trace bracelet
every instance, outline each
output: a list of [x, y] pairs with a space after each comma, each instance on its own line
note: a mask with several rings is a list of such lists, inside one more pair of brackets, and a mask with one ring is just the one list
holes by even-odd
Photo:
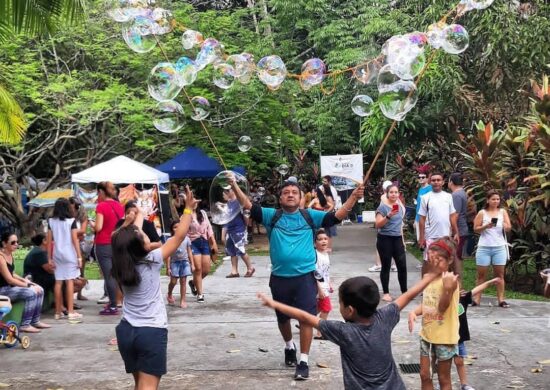
[[186, 208], [185, 208], [183, 212], [184, 215], [191, 215], [193, 212], [193, 210]]

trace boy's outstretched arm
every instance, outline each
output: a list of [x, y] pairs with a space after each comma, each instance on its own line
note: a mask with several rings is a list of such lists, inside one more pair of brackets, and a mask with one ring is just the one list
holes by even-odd
[[422, 303], [415, 308], [415, 309], [410, 312], [408, 318], [408, 322], [409, 332], [412, 333], [414, 329], [414, 324], [416, 320], [417, 316], [421, 316], [423, 314], [422, 307]]
[[428, 285], [430, 283], [440, 275], [435, 270], [431, 270], [425, 274], [423, 278], [407, 291], [400, 296], [394, 301], [397, 305], [400, 311], [413, 299], [425, 289]]
[[502, 279], [498, 277], [496, 277], [477, 286], [473, 289], [471, 291], [472, 296], [474, 296], [494, 284], [501, 283], [502, 283]]
[[283, 304], [272, 299], [268, 297], [262, 293], [258, 293], [257, 296], [262, 302], [266, 306], [272, 308], [281, 312], [288, 316], [297, 320], [300, 322], [318, 329], [320, 320], [319, 317], [310, 314], [302, 310]]

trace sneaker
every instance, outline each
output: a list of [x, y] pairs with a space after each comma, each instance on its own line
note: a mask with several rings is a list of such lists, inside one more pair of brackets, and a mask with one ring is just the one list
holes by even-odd
[[309, 369], [308, 364], [303, 361], [299, 361], [301, 362], [296, 366], [296, 369], [294, 377], [297, 380], [304, 380], [308, 379], [309, 375]]
[[394, 265], [391, 266], [391, 271], [393, 272], [397, 272], [397, 267]]
[[461, 390], [476, 390], [473, 387], [467, 384], [463, 384], [462, 386], [461, 384]]
[[118, 315], [119, 313], [118, 309], [115, 307], [106, 307], [98, 313], [100, 314], [98, 315]]
[[381, 266], [375, 265], [369, 268], [368, 269], [369, 272], [380, 272], [381, 270]]
[[195, 297], [197, 294], [197, 290], [196, 288], [193, 280], [189, 280], [188, 284], [191, 290], [191, 292]]
[[104, 304], [109, 303], [109, 297], [105, 295], [101, 297], [97, 302], [97, 304]]
[[68, 314], [68, 320], [71, 322], [81, 322], [83, 318], [83, 315], [79, 313], [75, 312]]
[[67, 315], [64, 313], [55, 313], [54, 318], [56, 320], [62, 320], [67, 318]]
[[294, 343], [294, 349], [289, 349], [285, 348], [284, 352], [285, 356], [285, 364], [288, 366], [296, 366], [297, 364], [296, 351], [296, 346]]
[[197, 302], [202, 303], [206, 302], [205, 301], [204, 296], [203, 294], [199, 294], [201, 295], [197, 295]]

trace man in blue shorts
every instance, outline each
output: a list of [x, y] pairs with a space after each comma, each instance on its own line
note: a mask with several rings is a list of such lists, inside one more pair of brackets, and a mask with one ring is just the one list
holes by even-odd
[[[250, 210], [251, 218], [258, 223], [262, 223], [266, 228], [270, 244], [270, 255], [272, 266], [272, 271], [269, 283], [273, 299], [303, 310], [314, 315], [317, 315], [317, 302], [316, 298], [318, 290], [314, 272], [316, 268], [316, 255], [314, 245], [314, 231], [322, 227], [327, 228], [341, 222], [352, 209], [358, 199], [362, 198], [364, 194], [364, 189], [362, 185], [356, 188], [344, 205], [335, 213], [330, 213], [309, 209], [305, 210], [299, 208], [302, 195], [299, 185], [294, 182], [286, 181], [281, 188], [280, 197], [281, 209], [264, 208], [252, 203], [237, 185], [233, 177], [228, 177], [232, 187], [243, 209]], [[276, 311], [278, 326], [285, 343], [285, 365], [290, 366], [296, 366], [295, 379], [300, 380], [309, 378], [308, 358], [313, 334], [312, 327], [304, 323], [300, 323], [300, 360], [298, 364], [296, 353], [296, 346], [292, 339], [290, 318], [281, 312]]]

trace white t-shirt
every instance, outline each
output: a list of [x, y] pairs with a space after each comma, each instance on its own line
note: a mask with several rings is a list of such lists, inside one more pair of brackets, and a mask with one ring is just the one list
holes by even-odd
[[426, 217], [425, 228], [425, 239], [429, 239], [431, 240], [448, 236], [451, 236], [450, 214], [456, 213], [453, 202], [452, 195], [444, 191], [436, 192], [431, 191], [422, 197], [418, 215]]
[[316, 251], [317, 255], [317, 259], [316, 272], [317, 276], [322, 278], [321, 284], [325, 295], [328, 295], [330, 291], [330, 277], [329, 273], [330, 265], [330, 261], [328, 253]]

